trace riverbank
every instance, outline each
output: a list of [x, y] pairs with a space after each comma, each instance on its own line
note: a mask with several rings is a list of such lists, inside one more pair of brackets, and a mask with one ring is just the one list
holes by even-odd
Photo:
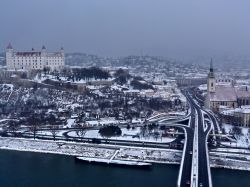
[[0, 138], [0, 149], [12, 150], [30, 152], [49, 153], [66, 155], [80, 157], [95, 158], [110, 159], [118, 149], [119, 153], [115, 155], [115, 160], [139, 161], [151, 163], [170, 164], [168, 163], [174, 164], [178, 164], [181, 159], [182, 152], [178, 150], [165, 149], [153, 148], [146, 148], [118, 146], [99, 144], [78, 143], [61, 141], [37, 140], [18, 138]]
[[[153, 148], [133, 147], [119, 146], [99, 144], [78, 143], [62, 141], [37, 140], [18, 138], [6, 138], [0, 137], [0, 149], [5, 150], [11, 150], [29, 152], [45, 153], [65, 155], [73, 156], [78, 157], [82, 157], [95, 159], [111, 159], [124, 161], [143, 162], [147, 163], [170, 164], [180, 164], [181, 159], [182, 155], [182, 151], [178, 150]], [[210, 154], [210, 166], [216, 168], [223, 168], [237, 170], [241, 170], [250, 171], [250, 151], [244, 151], [245, 155], [240, 154], [238, 151], [234, 152], [229, 152], [230, 150], [229, 148], [227, 151], [219, 149], [217, 153], [214, 149]]]

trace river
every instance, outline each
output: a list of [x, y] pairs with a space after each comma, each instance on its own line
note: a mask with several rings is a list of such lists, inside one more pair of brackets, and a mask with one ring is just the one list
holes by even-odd
[[[34, 153], [10, 151], [0, 150], [0, 187], [100, 187], [98, 186], [107, 187], [176, 187], [176, 183], [178, 174], [179, 166], [175, 165], [155, 165], [149, 170], [130, 168], [113, 167], [88, 164], [80, 162], [76, 162], [73, 157], [58, 155]], [[219, 169], [212, 169], [213, 181], [214, 187], [250, 187], [250, 172]]]

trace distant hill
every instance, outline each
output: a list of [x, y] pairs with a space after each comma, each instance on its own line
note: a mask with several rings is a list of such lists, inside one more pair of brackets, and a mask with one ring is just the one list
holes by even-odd
[[106, 64], [112, 64], [113, 60], [110, 58], [106, 58], [100, 57], [96, 55], [92, 55], [83, 53], [67, 53], [65, 57], [65, 61], [66, 65], [75, 66], [82, 66], [87, 67], [94, 66], [98, 66]]
[[143, 65], [147, 66], [151, 64], [168, 64], [172, 63], [166, 58], [150, 56], [131, 56], [116, 58], [102, 57], [95, 55], [91, 55], [83, 53], [70, 53], [66, 54], [66, 64], [72, 66], [120, 66], [133, 67], [139, 65], [139, 66], [143, 66]]

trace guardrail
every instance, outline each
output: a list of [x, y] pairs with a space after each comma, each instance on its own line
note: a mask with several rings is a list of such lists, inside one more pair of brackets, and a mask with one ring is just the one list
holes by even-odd
[[194, 136], [193, 145], [192, 162], [191, 180], [191, 186], [193, 187], [197, 187], [198, 185], [198, 179], [199, 163], [198, 165], [199, 157], [198, 152], [199, 148], [198, 141], [198, 119], [197, 115], [198, 117], [197, 110], [195, 114], [196, 116], [195, 121]]

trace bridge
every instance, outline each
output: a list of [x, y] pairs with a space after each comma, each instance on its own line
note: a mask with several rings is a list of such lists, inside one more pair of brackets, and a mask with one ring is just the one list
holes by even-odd
[[[207, 143], [210, 132], [213, 131], [213, 134], [221, 132], [217, 121], [213, 114], [209, 111], [205, 110], [199, 105], [197, 101], [193, 99], [189, 92], [185, 91], [184, 95], [185, 95], [189, 104], [190, 108], [190, 112], [185, 118], [180, 120], [176, 120], [174, 123], [167, 120], [160, 120], [158, 124], [164, 125], [182, 127], [185, 133], [185, 141], [181, 163], [178, 176], [177, 187], [184, 187], [188, 186], [195, 187], [212, 187], [212, 181], [209, 160], [209, 155]], [[181, 124], [179, 123], [184, 120], [188, 120], [188, 124]]]

